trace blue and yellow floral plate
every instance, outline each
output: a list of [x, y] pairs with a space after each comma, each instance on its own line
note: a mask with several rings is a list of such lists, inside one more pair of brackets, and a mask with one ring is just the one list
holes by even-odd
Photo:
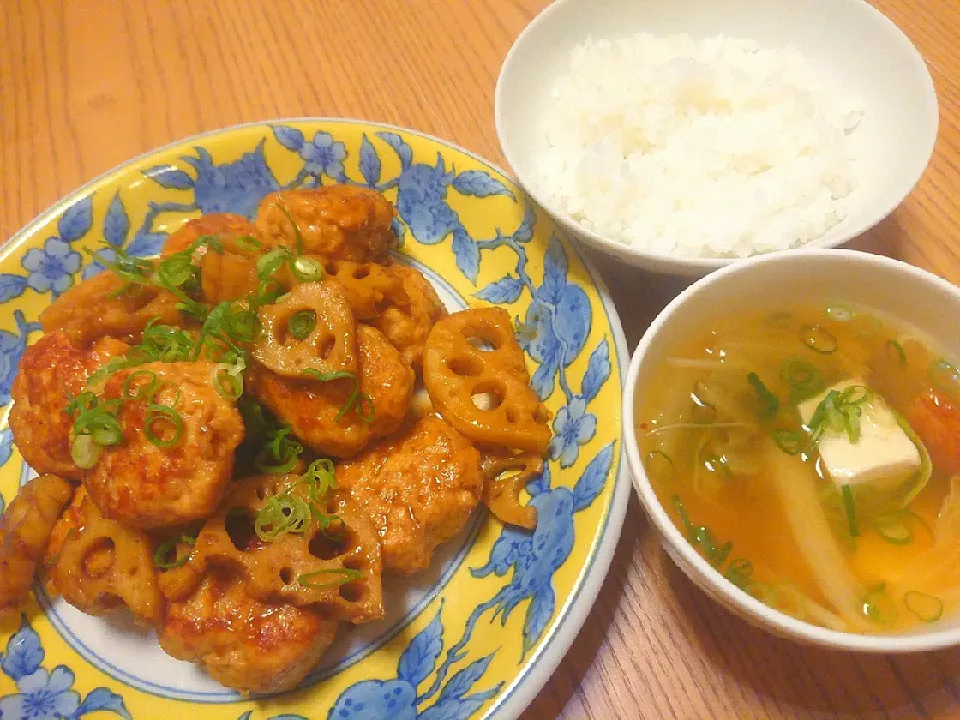
[[[83, 251], [112, 246], [139, 257], [156, 254], [167, 236], [188, 218], [212, 211], [252, 215], [266, 193], [279, 189], [349, 181], [378, 189], [396, 203], [403, 259], [422, 269], [451, 308], [492, 304], [504, 307], [515, 318], [518, 338], [526, 351], [535, 389], [554, 414], [548, 468], [526, 488], [540, 520], [534, 533], [505, 528], [484, 512], [436, 558], [431, 572], [412, 581], [386, 580], [386, 619], [343, 632], [336, 644], [298, 690], [280, 696], [243, 700], [189, 664], [164, 656], [153, 635], [82, 614], [36, 589], [34, 600], [0, 626], [0, 717], [4, 719], [97, 717], [240, 720], [375, 720], [515, 718], [538, 692], [575, 637], [603, 581], [620, 531], [631, 486], [621, 463], [621, 379], [627, 354], [615, 308], [600, 281], [552, 222], [499, 170], [462, 149], [414, 132], [363, 122], [307, 119], [238, 127], [203, 135], [140, 157], [88, 184], [39, 217], [4, 246], [0, 261], [0, 300], [4, 308], [0, 338], [0, 407], [9, 407], [11, 384], [25, 346], [39, 337], [38, 314], [58, 294], [99, 269]], [[0, 508], [31, 475], [12, 443], [9, 429], [0, 429]]]

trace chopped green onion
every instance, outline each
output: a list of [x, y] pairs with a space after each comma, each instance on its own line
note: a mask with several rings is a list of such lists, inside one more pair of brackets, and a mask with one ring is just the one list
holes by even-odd
[[312, 515], [310, 505], [301, 497], [287, 490], [285, 493], [267, 498], [256, 516], [254, 523], [255, 532], [260, 539], [266, 542], [273, 542], [288, 533], [302, 534], [309, 526]]
[[800, 338], [806, 346], [812, 350], [821, 354], [830, 354], [836, 351], [838, 346], [837, 341], [835, 336], [827, 330], [819, 325], [804, 326], [800, 332]]
[[888, 542], [895, 545], [905, 545], [912, 541], [913, 537], [913, 531], [904, 520], [901, 513], [897, 512], [874, 517], [872, 520], [872, 524], [882, 538]]
[[[337, 587], [365, 577], [362, 572], [348, 568], [329, 568], [301, 574], [297, 578], [297, 583], [304, 587], [312, 589], [320, 589], [330, 587]], [[313, 579], [322, 576], [329, 576], [335, 576], [332, 580], [321, 582], [314, 582]]]
[[97, 443], [91, 435], [76, 435], [71, 445], [71, 458], [76, 466], [81, 469], [87, 470], [93, 468], [97, 463], [102, 452], [101, 445]]
[[[156, 446], [162, 448], [170, 447], [177, 444], [184, 435], [184, 421], [180, 414], [170, 406], [157, 404], [150, 404], [145, 408], [143, 432], [147, 439]], [[157, 424], [167, 424], [159, 434], [153, 426]]]
[[656, 450], [647, 453], [646, 458], [645, 467], [651, 478], [663, 482], [672, 480], [675, 474], [675, 467], [673, 462], [668, 455], [661, 451]]
[[270, 474], [285, 474], [295, 467], [301, 454], [304, 450], [303, 446], [292, 434], [292, 430], [289, 425], [284, 425], [267, 432], [267, 439], [264, 446], [257, 455], [255, 462], [260, 471]]
[[816, 408], [808, 424], [812, 434], [813, 442], [817, 442], [829, 428], [837, 432], [846, 432], [852, 444], [859, 441], [861, 430], [862, 405], [866, 404], [872, 397], [872, 392], [864, 386], [852, 385], [841, 391], [830, 390]]
[[221, 363], [214, 366], [211, 373], [211, 382], [217, 393], [228, 400], [235, 401], [243, 394], [244, 388], [242, 373], [246, 365], [241, 357], [236, 365]]
[[756, 373], [751, 372], [747, 376], [748, 381], [755, 391], [757, 395], [757, 413], [762, 418], [769, 418], [776, 414], [779, 408], [780, 403], [778, 397], [768, 389]]
[[281, 247], [270, 251], [258, 259], [256, 266], [256, 273], [258, 278], [262, 281], [266, 281], [271, 279], [277, 271], [287, 263], [291, 253], [287, 247]]
[[236, 237], [236, 242], [239, 247], [243, 249], [262, 249], [263, 245], [257, 239], [252, 236], [246, 235]]
[[809, 362], [794, 358], [784, 362], [781, 368], [781, 379], [792, 389], [795, 400], [803, 400], [817, 395], [825, 389], [825, 383], [822, 376], [817, 368]]
[[299, 340], [305, 340], [315, 330], [317, 323], [317, 316], [315, 311], [311, 310], [302, 310], [293, 314], [289, 319], [287, 324], [288, 330], [292, 336]]
[[944, 611], [944, 602], [938, 597], [917, 591], [907, 591], [903, 597], [903, 601], [906, 608], [920, 620], [924, 622], [931, 623], [935, 622], [941, 619]]
[[841, 493], [849, 532], [852, 537], [859, 537], [860, 534], [857, 521], [855, 504], [852, 492], [850, 486], [845, 484], [841, 488]]
[[873, 622], [880, 624], [889, 624], [896, 620], [899, 613], [896, 604], [886, 591], [885, 583], [881, 583], [870, 588], [862, 601], [862, 613]]
[[156, 567], [163, 569], [177, 568], [183, 566], [189, 559], [189, 553], [178, 558], [175, 553], [173, 559], [169, 559], [171, 552], [176, 550], [177, 545], [181, 543], [192, 545], [196, 544], [196, 537], [184, 535], [170, 537], [159, 544], [155, 552], [153, 560]]
[[741, 558], [731, 560], [724, 573], [724, 577], [735, 586], [742, 590], [747, 590], [751, 583], [753, 572], [753, 566], [751, 561]]
[[292, 272], [296, 279], [302, 282], [315, 282], [321, 280], [323, 276], [323, 268], [321, 264], [312, 258], [306, 257], [298, 257], [290, 265]]
[[831, 319], [838, 322], [848, 322], [854, 318], [854, 311], [848, 306], [844, 304], [837, 304], [826, 307], [826, 315]]
[[304, 253], [304, 241], [299, 228], [291, 213], [289, 211], [283, 204], [277, 204], [277, 206], [284, 214], [290, 222], [294, 230], [296, 241], [296, 254], [301, 257]]
[[335, 417], [335, 421], [339, 422], [351, 408], [356, 408], [356, 412], [361, 421], [369, 424], [373, 421], [375, 414], [375, 408], [371, 398], [368, 394], [359, 392], [359, 379], [355, 373], [344, 371], [338, 371], [322, 372], [311, 367], [302, 372], [321, 382], [329, 382], [341, 379], [351, 379], [354, 383], [346, 401]]
[[[124, 380], [122, 387], [121, 394], [122, 401], [146, 399], [153, 394], [153, 389], [157, 381], [158, 377], [157, 373], [147, 370], [136, 370], [128, 375]], [[147, 378], [147, 383], [134, 388], [134, 383], [139, 378]], [[131, 392], [131, 388], [136, 390], [136, 392]]]
[[891, 339], [887, 341], [885, 347], [894, 350], [900, 365], [903, 366], [907, 364], [907, 360], [906, 353], [902, 345], [896, 340]]
[[808, 444], [806, 435], [802, 432], [783, 429], [779, 429], [774, 432], [772, 436], [779, 449], [786, 454], [791, 456], [796, 455], [802, 452], [806, 449]]
[[332, 461], [324, 458], [312, 461], [307, 470], [302, 477], [302, 481], [308, 485], [311, 499], [316, 500], [320, 497], [326, 496], [329, 492], [337, 487], [335, 476], [335, 469]]
[[707, 526], [696, 526], [690, 520], [678, 495], [673, 495], [672, 499], [683, 526], [683, 531], [688, 541], [695, 547], [699, 547], [707, 561], [716, 568], [723, 564], [732, 550], [733, 544], [729, 541], [721, 546]]

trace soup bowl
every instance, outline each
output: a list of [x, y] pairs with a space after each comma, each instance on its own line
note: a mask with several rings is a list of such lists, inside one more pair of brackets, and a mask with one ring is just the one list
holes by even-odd
[[937, 649], [960, 644], [960, 617], [948, 615], [934, 623], [899, 633], [859, 634], [832, 630], [797, 619], [766, 605], [735, 586], [700, 555], [671, 520], [653, 488], [636, 438], [635, 402], [650, 390], [671, 349], [734, 312], [806, 306], [840, 301], [872, 311], [933, 340], [946, 357], [960, 357], [960, 336], [947, 320], [960, 317], [960, 289], [933, 274], [889, 258], [851, 250], [800, 250], [748, 259], [711, 274], [688, 287], [661, 312], [644, 335], [631, 360], [623, 401], [625, 445], [636, 491], [650, 519], [661, 535], [666, 552], [688, 577], [714, 599], [749, 622], [782, 637], [831, 648], [871, 652], [907, 652]]

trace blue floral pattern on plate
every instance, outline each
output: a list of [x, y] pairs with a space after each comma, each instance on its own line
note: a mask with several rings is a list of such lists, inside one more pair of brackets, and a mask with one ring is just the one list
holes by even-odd
[[91, 713], [102, 711], [110, 712], [128, 720], [132, 720], [122, 698], [106, 688], [96, 688], [84, 697], [73, 688], [74, 672], [62, 664], [49, 671], [42, 666], [45, 655], [40, 638], [24, 616], [20, 627], [9, 639], [4, 653], [0, 653], [0, 671], [16, 683], [18, 692], [0, 698], [0, 720], [74, 720]]
[[[527, 487], [540, 521], [533, 533], [504, 526], [484, 564], [469, 570], [473, 576], [510, 578], [493, 596], [477, 603], [456, 640], [445, 636], [442, 598], [432, 620], [406, 644], [392, 677], [364, 679], [342, 691], [327, 715], [328, 720], [378, 719], [467, 720], [502, 690], [502, 682], [484, 682], [484, 675], [496, 652], [471, 658], [469, 643], [482, 617], [504, 624], [525, 601], [521, 663], [542, 638], [556, 610], [555, 573], [568, 558], [575, 543], [574, 516], [594, 503], [615, 467], [618, 451], [613, 441], [595, 453], [571, 488], [551, 485], [552, 471], [572, 467], [597, 431], [597, 417], [590, 406], [611, 376], [611, 339], [606, 336], [593, 348], [578, 384], [569, 369], [585, 350], [593, 314], [586, 293], [569, 279], [568, 255], [558, 237], [551, 238], [545, 255], [542, 281], [537, 285], [528, 272], [527, 244], [533, 239], [536, 214], [529, 204], [518, 227], [509, 234], [497, 229], [492, 237], [473, 238], [449, 202], [450, 193], [479, 198], [505, 196], [522, 203], [505, 184], [486, 171], [449, 169], [440, 153], [432, 163], [417, 157], [401, 134], [386, 130], [374, 134], [377, 143], [364, 134], [356, 160], [365, 186], [395, 195], [397, 234], [422, 245], [437, 245], [449, 238], [458, 271], [475, 286], [484, 255], [506, 248], [517, 258], [513, 271], [475, 291], [477, 300], [508, 307], [528, 292], [531, 301], [523, 317], [515, 318], [518, 340], [537, 367], [531, 383], [541, 399], [551, 397], [558, 385], [566, 400], [554, 417], [548, 465]], [[170, 164], [148, 167], [143, 176], [176, 197], [151, 204], [140, 227], [133, 230], [122, 196], [116, 192], [99, 224], [94, 221], [91, 194], [66, 207], [57, 224], [57, 233], [22, 255], [22, 273], [0, 273], [0, 302], [9, 302], [30, 291], [55, 297], [78, 281], [104, 269], [93, 257], [83, 266], [83, 239], [107, 241], [97, 256], [109, 262], [119, 249], [140, 258], [158, 253], [167, 235], [158, 229], [164, 216], [228, 211], [252, 217], [264, 196], [279, 189], [316, 186], [331, 182], [349, 182], [344, 165], [349, 158], [345, 143], [323, 130], [309, 137], [294, 126], [272, 125], [269, 130], [281, 147], [296, 155], [302, 165], [291, 182], [280, 184], [265, 156], [266, 137], [234, 161], [217, 164], [206, 148], [195, 145], [193, 154], [179, 156], [187, 169]], [[38, 636], [25, 618], [0, 657], [0, 669], [16, 683], [18, 692], [0, 698], [0, 720], [23, 717], [77, 718], [99, 709], [130, 718], [121, 697], [101, 687], [83, 697], [73, 688], [74, 674], [62, 664], [49, 671], [41, 666], [45, 655]], [[11, 383], [30, 334], [40, 329], [16, 310], [16, 332], [0, 331], [0, 405], [9, 403]], [[12, 450], [10, 430], [0, 430], [0, 466], [10, 458]], [[384, 153], [393, 153], [400, 172], [384, 178]], [[281, 714], [264, 720], [308, 720], [301, 715]], [[237, 720], [255, 720], [253, 711], [245, 711]]]

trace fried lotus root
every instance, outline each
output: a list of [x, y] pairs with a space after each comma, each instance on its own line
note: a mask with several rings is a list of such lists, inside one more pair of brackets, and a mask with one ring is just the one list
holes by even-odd
[[354, 460], [340, 465], [337, 469], [338, 487], [351, 493], [371, 519], [381, 542], [384, 570], [404, 574], [412, 574], [426, 569], [437, 546], [455, 536], [465, 525], [480, 499], [483, 487], [479, 453], [460, 433], [443, 420], [432, 416], [421, 420], [401, 433], [393, 436], [373, 447]]
[[[340, 458], [352, 457], [366, 447], [373, 438], [394, 432], [404, 420], [413, 394], [415, 375], [402, 361], [400, 355], [376, 329], [360, 325], [358, 331], [360, 366], [358, 391], [369, 398], [361, 407], [355, 406], [346, 412], [342, 412], [354, 389], [355, 381], [347, 377], [324, 382], [308, 377], [298, 379], [283, 377], [263, 368], [254, 367], [247, 373], [248, 389], [283, 422], [290, 425], [294, 434], [305, 444], [317, 452]], [[366, 420], [359, 414], [372, 412], [373, 417]]]
[[79, 394], [84, 390], [87, 379], [110, 359], [124, 354], [129, 346], [113, 338], [101, 338], [90, 349], [83, 349], [62, 332], [51, 332], [27, 348], [23, 355], [11, 392], [14, 404], [10, 411], [9, 422], [15, 441], [25, 461], [39, 473], [54, 473], [70, 478], [79, 479], [82, 473], [73, 460], [70, 448], [73, 419], [65, 410], [71, 395]]
[[529, 482], [543, 471], [543, 459], [539, 457], [527, 456], [486, 455], [482, 461], [482, 469], [485, 482], [483, 496], [484, 503], [497, 519], [506, 524], [518, 526], [530, 530], [536, 528], [537, 518], [536, 507], [521, 504], [520, 494]]
[[338, 623], [326, 617], [321, 609], [309, 607], [297, 607], [282, 601], [261, 601], [248, 596], [243, 579], [225, 573], [213, 572], [206, 575], [193, 593], [182, 601], [168, 602], [157, 635], [163, 651], [176, 658], [198, 663], [217, 681], [244, 694], [281, 692], [295, 688], [316, 664], [334, 639]]
[[282, 600], [297, 606], [310, 605], [322, 606], [327, 616], [356, 623], [368, 622], [383, 617], [380, 548], [374, 529], [355, 501], [347, 495], [332, 495], [312, 501], [315, 508], [331, 519], [325, 531], [318, 520], [311, 518], [308, 525], [299, 532], [286, 532], [269, 541], [260, 538], [255, 527], [258, 513], [275, 497], [290, 493], [306, 503], [311, 500], [298, 475], [277, 476], [267, 475], [239, 481], [214, 516], [203, 527], [186, 564], [163, 574], [162, 589], [171, 600], [180, 600], [210, 568], [226, 569], [243, 577], [247, 594], [259, 600]]
[[87, 614], [100, 615], [125, 608], [130, 611], [138, 625], [151, 627], [159, 624], [162, 607], [153, 558], [152, 543], [145, 533], [104, 518], [83, 487], [77, 491], [70, 506], [55, 527], [47, 551], [47, 589], [53, 594], [60, 594], [65, 601]]
[[176, 326], [182, 324], [182, 317], [176, 306], [179, 301], [172, 293], [152, 285], [129, 285], [111, 271], [104, 271], [83, 281], [63, 293], [41, 312], [39, 320], [45, 332], [61, 330], [75, 343], [85, 345], [103, 336], [117, 337], [138, 344], [143, 329], [155, 317], [160, 324]]
[[384, 296], [380, 313], [371, 321], [400, 352], [405, 363], [418, 371], [421, 366], [425, 343], [435, 323], [448, 313], [430, 282], [415, 268], [397, 265], [386, 268], [400, 283]]
[[321, 255], [326, 259], [364, 261], [374, 260], [397, 242], [392, 227], [394, 212], [393, 206], [382, 194], [370, 189], [344, 184], [308, 189], [286, 190], [266, 196], [259, 207], [256, 219], [256, 226], [266, 244], [271, 247], [282, 245], [296, 251], [302, 243], [302, 254]]
[[[249, 243], [238, 242], [238, 238], [252, 238], [257, 241], [257, 230], [251, 221], [241, 215], [229, 213], [210, 213], [187, 221], [180, 228], [169, 235], [165, 242], [161, 256], [166, 257], [188, 249], [199, 239], [212, 236], [226, 250], [236, 251], [245, 248]], [[205, 254], [209, 251], [203, 247], [198, 253]]]
[[42, 475], [33, 479], [21, 488], [0, 519], [0, 612], [18, 608], [26, 597], [57, 521], [73, 494], [73, 487], [66, 481], [54, 475]]
[[[243, 437], [244, 429], [242, 419], [234, 403], [219, 394], [212, 384], [215, 363], [149, 363], [132, 369], [118, 371], [105, 382], [102, 396], [107, 400], [125, 397], [118, 415], [123, 433], [121, 445], [103, 447], [99, 459], [84, 479], [91, 496], [105, 517], [144, 529], [158, 528], [205, 518], [215, 511], [231, 478], [235, 451]], [[165, 406], [180, 419], [179, 438], [167, 414], [155, 412], [156, 406]], [[161, 443], [150, 440], [151, 435]]]
[[458, 312], [438, 322], [429, 336], [424, 353], [424, 383], [435, 406], [443, 417], [473, 442], [510, 451], [519, 450], [542, 456], [546, 451], [550, 440], [549, 413], [531, 388], [522, 350], [514, 337], [509, 314], [500, 308], [486, 308]]
[[[306, 370], [316, 370], [322, 373], [341, 372], [356, 373], [358, 365], [356, 325], [342, 289], [333, 281], [298, 284], [277, 302], [261, 308], [258, 315], [263, 330], [253, 349], [253, 357], [264, 366], [277, 374], [294, 377], [303, 375]], [[312, 318], [314, 325], [304, 337], [297, 337], [291, 329], [291, 321], [295, 316]]]
[[395, 268], [372, 263], [362, 263], [346, 260], [326, 260], [322, 265], [328, 278], [336, 280], [342, 288], [356, 321], [361, 322], [374, 321], [386, 308], [390, 306], [402, 291], [402, 283], [399, 275], [395, 272]]

